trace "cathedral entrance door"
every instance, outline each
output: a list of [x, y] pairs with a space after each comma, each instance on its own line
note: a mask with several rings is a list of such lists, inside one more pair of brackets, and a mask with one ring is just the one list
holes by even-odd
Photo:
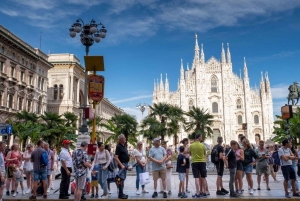
[[217, 138], [221, 136], [220, 130], [218, 129], [213, 129], [212, 141], [213, 145], [216, 145], [217, 143]]

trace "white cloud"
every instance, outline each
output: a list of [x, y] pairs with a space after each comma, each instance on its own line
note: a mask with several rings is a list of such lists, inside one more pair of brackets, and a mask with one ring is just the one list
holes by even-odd
[[[124, 107], [126, 108], [122, 108], [125, 112], [131, 115], [135, 116], [138, 122], [139, 124], [142, 119], [142, 114], [140, 110], [136, 108]], [[144, 112], [144, 118], [147, 114], [147, 111]]]
[[276, 85], [272, 87], [271, 86], [272, 98], [275, 99], [286, 99], [288, 95], [289, 91], [288, 90], [289, 85], [285, 84], [279, 84], [281, 85]]
[[151, 98], [153, 96], [149, 94], [150, 95], [144, 95], [136, 96], [128, 98], [118, 100], [110, 101], [115, 104], [118, 103], [130, 102], [131, 101], [143, 99], [147, 98]]
[[18, 12], [7, 8], [3, 9], [4, 8], [0, 9], [0, 13], [1, 12], [6, 15], [14, 17], [19, 16]]

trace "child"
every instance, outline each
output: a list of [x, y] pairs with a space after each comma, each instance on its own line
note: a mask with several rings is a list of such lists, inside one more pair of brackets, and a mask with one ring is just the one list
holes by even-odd
[[14, 198], [17, 194], [18, 184], [19, 182], [21, 187], [22, 193], [22, 195], [25, 195], [23, 182], [24, 180], [23, 173], [24, 173], [23, 169], [17, 167], [15, 164], [11, 164], [11, 169], [12, 167], [13, 174], [16, 179], [15, 188], [16, 189], [13, 195]]
[[[99, 169], [98, 164], [95, 164], [93, 169], [91, 173], [91, 185], [92, 191], [91, 198], [98, 198], [98, 171]], [[94, 160], [93, 156], [91, 159], [91, 162], [95, 161]], [[95, 196], [94, 197], [95, 188], [96, 190]]]
[[180, 146], [179, 149], [180, 154], [178, 155], [177, 162], [176, 172], [178, 172], [179, 179], [180, 181], [179, 186], [179, 190], [178, 197], [183, 198], [187, 198], [187, 194], [186, 196], [184, 189], [184, 185], [186, 173], [186, 158], [184, 154], [183, 153], [185, 149], [184, 146]]
[[229, 186], [230, 192], [230, 197], [238, 197], [238, 195], [234, 190], [234, 184], [236, 172], [237, 164], [236, 158], [236, 154], [235, 152], [238, 148], [238, 142], [234, 140], [233, 139], [230, 143], [231, 147], [227, 149], [225, 153], [226, 155], [225, 160], [224, 160], [226, 168], [229, 168], [230, 176]]

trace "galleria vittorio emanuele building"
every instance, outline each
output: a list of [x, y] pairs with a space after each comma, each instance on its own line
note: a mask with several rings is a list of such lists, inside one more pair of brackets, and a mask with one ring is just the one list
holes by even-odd
[[[261, 139], [266, 140], [271, 137], [273, 130], [273, 124], [274, 120], [273, 113], [273, 105], [269, 79], [267, 73], [261, 73], [260, 90], [250, 88], [248, 69], [244, 58], [243, 77], [236, 75], [232, 70], [231, 56], [228, 43], [226, 54], [222, 43], [221, 58], [221, 62], [212, 56], [209, 60], [205, 60], [203, 45], [201, 45], [201, 51], [198, 45], [197, 35], [196, 34], [195, 54], [191, 67], [184, 68], [183, 62], [181, 59], [180, 76], [177, 90], [173, 92], [169, 91], [169, 82], [167, 76], [164, 81], [161, 74], [160, 82], [154, 82], [153, 103], [164, 102], [181, 107], [184, 111], [188, 111], [193, 106], [203, 108], [213, 115], [213, 124], [211, 127], [213, 131], [213, 137], [206, 142], [215, 144], [218, 136], [222, 136], [226, 144], [233, 140], [238, 140], [238, 135], [246, 135], [252, 143], [256, 143]], [[182, 127], [178, 138], [180, 139], [188, 136]], [[243, 131], [242, 127], [243, 123], [247, 123], [247, 129]], [[170, 144], [176, 144], [171, 137], [169, 140]]]

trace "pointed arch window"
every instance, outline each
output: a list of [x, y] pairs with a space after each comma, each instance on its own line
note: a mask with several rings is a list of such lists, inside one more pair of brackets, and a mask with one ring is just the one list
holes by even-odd
[[214, 102], [212, 104], [212, 113], [218, 113], [218, 103]]
[[255, 124], [259, 124], [259, 116], [258, 115], [254, 115], [254, 122]]
[[212, 77], [211, 80], [211, 92], [218, 92], [218, 82], [216, 77]]
[[59, 87], [59, 94], [60, 100], [62, 100], [64, 95], [64, 88], [62, 84], [60, 84]]
[[236, 107], [237, 105], [237, 109], [241, 109], [242, 107], [242, 103], [241, 99], [238, 99], [236, 105], [237, 103]]
[[241, 125], [242, 125], [243, 120], [242, 115], [238, 115], [238, 124]]

